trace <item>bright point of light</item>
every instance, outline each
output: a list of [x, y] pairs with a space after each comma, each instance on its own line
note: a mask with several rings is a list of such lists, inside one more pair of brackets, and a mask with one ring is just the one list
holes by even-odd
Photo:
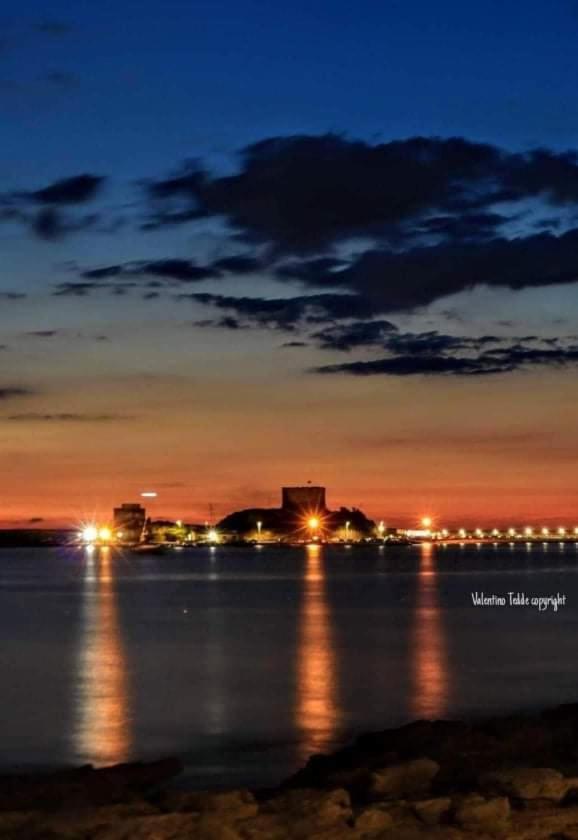
[[385, 525], [383, 520], [381, 521], [380, 521], [378, 526], [378, 530], [380, 534], [383, 534], [385, 530]]
[[107, 527], [103, 527], [99, 529], [98, 535], [101, 540], [108, 541], [111, 537], [111, 530]]
[[476, 536], [481, 537], [483, 536], [483, 531], [479, 528], [477, 528], [475, 534], [476, 532]]
[[179, 528], [181, 528], [183, 524], [182, 520], [178, 519], [177, 521], [176, 519], [176, 526]]
[[210, 542], [218, 542], [218, 533], [215, 529], [211, 529], [208, 533], [208, 538]]
[[558, 530], [559, 535], [563, 535], [566, 533], [566, 529], [563, 527], [559, 527]]
[[317, 529], [319, 526], [319, 519], [316, 517], [312, 517], [310, 518], [309, 518], [307, 523], [309, 528], [313, 530]]
[[545, 537], [546, 536], [549, 534], [549, 530], [547, 527], [543, 527], [542, 529], [542, 533]]
[[533, 532], [533, 529], [530, 527], [526, 527], [524, 530], [525, 535], [527, 536], [531, 536]]
[[459, 530], [459, 534], [460, 538], [465, 538], [466, 536], [466, 532], [463, 528]]
[[158, 496], [157, 492], [151, 491], [141, 492], [141, 497], [150, 498], [154, 498]]
[[508, 535], [511, 536], [515, 536], [516, 534], [516, 532], [514, 528], [509, 528], [508, 531]]
[[122, 531], [120, 530], [118, 530], [116, 535], [118, 539], [122, 539], [124, 535]]
[[98, 535], [97, 527], [93, 526], [86, 526], [82, 532], [82, 536], [85, 541], [90, 543], [97, 539]]
[[428, 516], [426, 516], [422, 518], [421, 523], [424, 528], [428, 529], [431, 527], [432, 523], [432, 518]]
[[494, 528], [492, 532], [492, 535], [495, 536], [499, 536], [499, 532], [498, 529]]

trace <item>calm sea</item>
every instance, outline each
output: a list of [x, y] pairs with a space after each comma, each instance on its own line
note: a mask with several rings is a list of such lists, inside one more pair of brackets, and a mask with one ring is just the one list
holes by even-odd
[[[205, 786], [275, 783], [301, 765], [311, 753], [331, 749], [360, 732], [400, 724], [414, 718], [501, 713], [578, 700], [578, 551], [574, 544], [541, 546], [327, 547], [228, 549], [194, 549], [145, 558], [106, 550], [0, 550], [0, 762], [1, 768], [58, 766], [90, 762], [101, 764], [179, 754], [185, 762], [188, 783]], [[530, 596], [566, 595], [566, 605], [556, 612], [532, 607], [473, 607], [471, 593], [483, 591], [488, 596], [520, 591]]]

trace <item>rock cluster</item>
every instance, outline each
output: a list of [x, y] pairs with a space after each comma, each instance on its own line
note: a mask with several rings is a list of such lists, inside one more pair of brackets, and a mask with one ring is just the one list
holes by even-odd
[[578, 705], [561, 707], [539, 716], [512, 717], [474, 723], [423, 720], [404, 727], [361, 736], [350, 746], [331, 755], [314, 755], [304, 768], [277, 788], [259, 791], [239, 790], [212, 792], [162, 790], [160, 785], [179, 769], [175, 760], [94, 770], [86, 768], [50, 776], [0, 778], [0, 837], [15, 840], [128, 840], [139, 838], [146, 840], [302, 840], [416, 840], [421, 837], [448, 840], [496, 838], [515, 840], [578, 840]]

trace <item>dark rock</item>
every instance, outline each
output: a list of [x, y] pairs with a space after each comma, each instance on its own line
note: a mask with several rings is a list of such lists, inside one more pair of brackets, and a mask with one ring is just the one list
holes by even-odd
[[117, 803], [137, 798], [150, 789], [167, 781], [182, 771], [182, 763], [177, 759], [167, 759], [148, 763], [131, 763], [96, 769], [91, 766], [56, 773], [31, 775], [7, 775], [0, 777], [0, 811], [54, 810], [59, 808], [88, 807]]
[[430, 826], [437, 825], [445, 820], [451, 809], [452, 803], [450, 797], [439, 797], [418, 801], [412, 803], [412, 808], [417, 817], [425, 824]]
[[570, 787], [576, 787], [576, 780], [569, 780], [564, 778], [561, 773], [551, 768], [512, 768], [486, 774], [480, 778], [480, 788], [483, 792], [510, 797], [512, 799], [524, 801], [535, 800], [545, 800], [556, 803], [560, 802], [566, 795]]
[[434, 778], [438, 773], [440, 768], [439, 764], [431, 759], [421, 758], [385, 767], [371, 774], [369, 793], [372, 798], [387, 799], [397, 799], [422, 795], [429, 792], [431, 783]]
[[357, 833], [364, 837], [370, 837], [393, 827], [394, 823], [393, 816], [385, 809], [378, 807], [369, 807], [362, 810], [355, 818], [354, 827]]
[[506, 797], [491, 798], [487, 799], [477, 794], [472, 794], [454, 802], [453, 818], [457, 824], [469, 831], [501, 832], [509, 821], [510, 815], [510, 804]]
[[163, 800], [163, 809], [173, 812], [194, 812], [204, 814], [219, 814], [230, 821], [240, 820], [255, 816], [258, 812], [258, 805], [252, 793], [247, 790], [242, 789], [229, 791], [209, 792], [170, 792]]
[[352, 815], [351, 801], [347, 791], [340, 789], [330, 791], [308, 790], [300, 789], [287, 791], [261, 805], [261, 815], [275, 816], [283, 824], [291, 828], [291, 836], [296, 835], [306, 838], [313, 837], [316, 832], [323, 831], [328, 829], [348, 831]]

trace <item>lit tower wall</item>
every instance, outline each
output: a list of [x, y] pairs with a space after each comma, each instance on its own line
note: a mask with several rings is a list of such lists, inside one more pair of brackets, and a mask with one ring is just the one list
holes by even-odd
[[114, 528], [116, 532], [120, 531], [123, 535], [123, 540], [131, 542], [139, 542], [145, 522], [146, 516], [146, 511], [140, 504], [132, 503], [124, 503], [120, 507], [114, 508], [113, 513]]

